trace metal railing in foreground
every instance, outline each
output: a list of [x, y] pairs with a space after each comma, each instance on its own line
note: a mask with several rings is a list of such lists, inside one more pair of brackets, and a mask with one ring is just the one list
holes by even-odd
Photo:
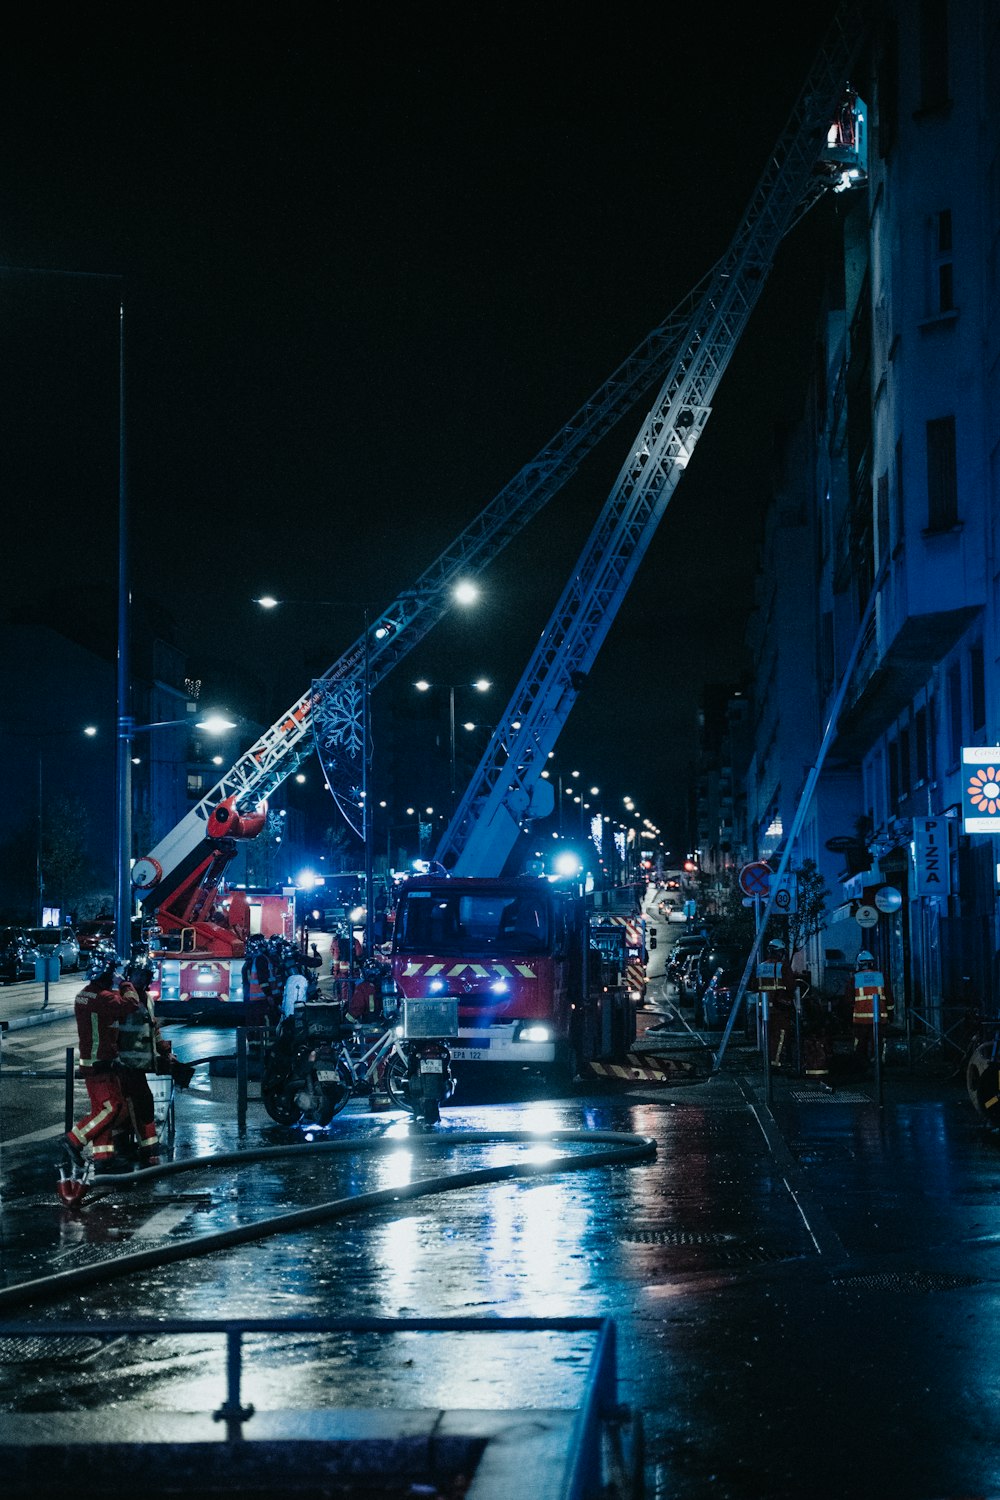
[[[0, 1322], [0, 1340], [52, 1340], [54, 1353], [58, 1339], [84, 1337], [109, 1342], [135, 1337], [178, 1337], [209, 1334], [223, 1337], [226, 1347], [225, 1399], [212, 1414], [212, 1420], [224, 1424], [226, 1442], [237, 1445], [245, 1439], [244, 1426], [252, 1421], [256, 1409], [242, 1400], [246, 1337], [262, 1334], [288, 1335], [344, 1333], [411, 1334], [593, 1333], [595, 1337], [581, 1401], [575, 1412], [563, 1470], [552, 1493], [552, 1500], [594, 1500], [609, 1493], [633, 1500], [642, 1495], [641, 1418], [617, 1402], [616, 1326], [612, 1319], [601, 1317], [468, 1316], [464, 1317], [358, 1318], [133, 1319], [98, 1323], [80, 1320], [60, 1322]], [[633, 1423], [633, 1472], [626, 1474], [621, 1438], [623, 1427]], [[608, 1485], [608, 1467], [616, 1471]]]

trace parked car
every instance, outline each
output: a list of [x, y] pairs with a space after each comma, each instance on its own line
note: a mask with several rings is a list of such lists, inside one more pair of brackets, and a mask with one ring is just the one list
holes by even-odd
[[[736, 992], [746, 964], [747, 953], [736, 947], [721, 946], [705, 949], [699, 960], [699, 989], [695, 1004], [695, 1025], [707, 1029], [721, 1029], [726, 1026]], [[740, 1024], [739, 1016], [734, 1024]]]
[[681, 974], [685, 961], [693, 954], [701, 951], [708, 946], [708, 940], [704, 933], [700, 934], [689, 934], [679, 938], [672, 945], [667, 962], [667, 977], [679, 985]]
[[139, 958], [147, 948], [143, 918], [133, 917], [131, 924], [131, 945], [129, 954], [122, 955], [115, 944], [115, 923], [112, 917], [100, 917], [79, 923], [76, 932], [81, 952], [81, 964], [88, 965], [94, 960], [99, 947], [110, 945], [112, 951], [118, 951], [120, 957]]
[[115, 927], [114, 919], [101, 917], [79, 923], [76, 930], [80, 950], [85, 960], [92, 956], [99, 943], [103, 940], [113, 940]]
[[34, 977], [34, 952], [28, 940], [25, 930], [19, 927], [0, 927], [0, 977], [5, 983]]
[[55, 948], [60, 967], [60, 972], [78, 972], [81, 965], [81, 948], [74, 929], [68, 926], [46, 926], [46, 927], [26, 929], [26, 934], [33, 950], [40, 954], [42, 949]]

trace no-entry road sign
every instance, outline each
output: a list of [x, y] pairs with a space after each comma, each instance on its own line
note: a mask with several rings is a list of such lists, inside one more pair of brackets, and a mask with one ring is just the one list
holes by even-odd
[[770, 865], [763, 861], [754, 861], [743, 866], [739, 875], [739, 884], [744, 893], [749, 896], [767, 897], [769, 891], [772, 872]]

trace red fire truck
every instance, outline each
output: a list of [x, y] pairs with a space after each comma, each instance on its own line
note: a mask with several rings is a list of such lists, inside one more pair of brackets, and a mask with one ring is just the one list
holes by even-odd
[[[605, 942], [597, 942], [586, 900], [578, 891], [540, 877], [474, 877], [420, 876], [406, 881], [399, 894], [392, 946], [393, 981], [399, 998], [458, 997], [459, 1034], [450, 1050], [456, 1062], [538, 1068], [566, 1079], [592, 1059], [623, 1059], [635, 1035], [635, 1014], [625, 981], [623, 943], [619, 955]], [[624, 937], [624, 928], [610, 930]]]

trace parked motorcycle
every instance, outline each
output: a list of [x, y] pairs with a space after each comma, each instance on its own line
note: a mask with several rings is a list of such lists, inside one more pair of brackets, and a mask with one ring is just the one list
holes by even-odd
[[341, 1043], [352, 1034], [353, 1028], [346, 1021], [340, 1004], [311, 1004], [302, 1007], [297, 1016], [284, 1018], [263, 1060], [261, 1095], [265, 1110], [272, 1120], [285, 1127], [307, 1122], [323, 1128], [346, 1106], [353, 1092], [353, 1076], [341, 1057]]
[[440, 1119], [440, 1105], [447, 1102], [454, 1095], [455, 1085], [450, 1049], [446, 1040], [442, 1038], [404, 1040], [402, 1045], [407, 1061], [406, 1086], [409, 1108], [427, 1125], [437, 1124]]
[[458, 1035], [458, 999], [447, 998], [440, 1000], [405, 1000], [403, 1007], [403, 1029], [402, 1046], [406, 1059], [406, 1080], [409, 1108], [427, 1125], [437, 1124], [440, 1119], [440, 1106], [454, 1095], [455, 1085], [451, 1053], [446, 1037]]

